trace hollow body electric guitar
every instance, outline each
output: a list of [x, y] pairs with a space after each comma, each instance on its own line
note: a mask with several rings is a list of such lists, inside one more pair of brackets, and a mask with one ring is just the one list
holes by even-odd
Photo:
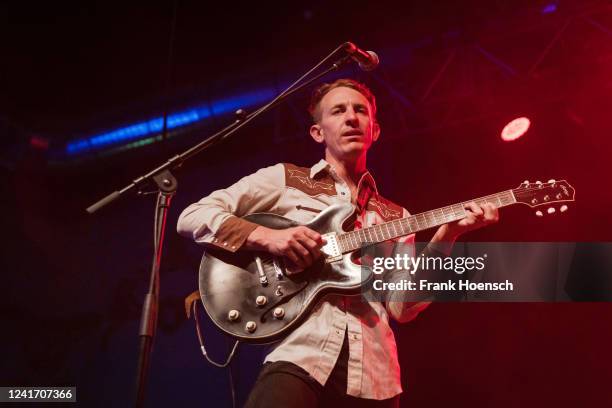
[[[464, 218], [466, 214], [464, 202], [421, 213], [359, 230], [345, 231], [343, 227], [355, 210], [351, 204], [335, 205], [327, 208], [305, 225], [321, 234], [327, 243], [321, 249], [323, 256], [306, 270], [296, 274], [288, 274], [282, 257], [276, 257], [264, 252], [250, 251], [238, 251], [234, 253], [220, 249], [211, 249], [206, 251], [201, 262], [199, 273], [199, 286], [201, 298], [207, 314], [222, 331], [242, 341], [253, 343], [269, 343], [280, 339], [297, 327], [320, 298], [327, 293], [350, 295], [359, 294], [363, 284], [371, 278], [371, 272], [362, 271], [362, 266], [352, 261], [363, 245], [371, 245], [421, 231]], [[575, 191], [567, 182], [550, 180], [546, 183], [522, 183], [519, 187], [473, 200], [478, 204], [489, 202], [499, 208], [515, 204], [523, 204], [533, 207], [549, 207], [543, 211], [535, 211], [538, 216], [557, 211], [551, 204], [573, 202]], [[266, 213], [257, 213], [243, 217], [249, 221], [274, 229], [282, 229], [303, 225], [282, 216]], [[563, 213], [568, 207], [564, 203], [558, 210]]]

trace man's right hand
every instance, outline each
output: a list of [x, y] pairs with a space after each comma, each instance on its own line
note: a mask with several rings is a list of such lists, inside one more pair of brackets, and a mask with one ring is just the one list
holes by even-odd
[[320, 248], [326, 243], [319, 233], [307, 227], [303, 226], [294, 227], [280, 230], [272, 229], [262, 226], [258, 226], [247, 238], [245, 245], [246, 249], [259, 250], [263, 250], [277, 256], [283, 256], [290, 260], [300, 271], [305, 269], [314, 263], [317, 258], [321, 256]]

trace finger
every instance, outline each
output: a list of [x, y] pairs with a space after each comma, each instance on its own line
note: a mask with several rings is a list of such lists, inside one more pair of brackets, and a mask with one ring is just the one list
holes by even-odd
[[284, 252], [284, 256], [290, 260], [294, 265], [299, 265], [300, 260], [296, 254], [292, 249], [289, 249]]
[[478, 216], [482, 215], [483, 214], [483, 210], [474, 202], [473, 201], [466, 204], [465, 208], [474, 214]]
[[310, 252], [311, 256], [312, 254], [313, 259], [316, 259], [320, 254], [320, 249], [319, 251], [320, 246], [318, 243], [311, 239], [305, 236], [298, 241]]
[[484, 219], [487, 221], [491, 221], [495, 220], [496, 214], [496, 210], [495, 206], [491, 203], [488, 202], [484, 204], [483, 203], [482, 207], [484, 215]]
[[468, 225], [472, 225], [476, 223], [477, 219], [476, 215], [472, 213], [468, 213], [468, 214], [465, 218], [465, 223]]
[[313, 258], [310, 252], [300, 243], [296, 241], [296, 242], [293, 243], [292, 248], [294, 252], [297, 256], [299, 260], [299, 265], [303, 267], [309, 266], [313, 262]]
[[304, 235], [311, 239], [320, 244], [322, 244], [323, 241], [321, 236], [322, 235], [317, 232], [309, 228], [305, 227], [304, 227], [302, 231]]

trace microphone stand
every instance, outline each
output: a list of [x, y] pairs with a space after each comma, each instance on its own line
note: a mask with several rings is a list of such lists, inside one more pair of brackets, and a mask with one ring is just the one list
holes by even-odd
[[345, 46], [344, 44], [335, 50], [285, 91], [278, 95], [274, 100], [248, 115], [241, 109], [236, 112], [238, 118], [233, 123], [185, 151], [170, 158], [163, 164], [135, 179], [129, 184], [120, 190], [115, 191], [88, 207], [86, 211], [91, 214], [130, 192], [138, 190], [146, 184], [153, 182], [157, 185], [158, 192], [154, 223], [154, 252], [150, 278], [149, 292], [146, 294], [143, 306], [139, 333], [140, 343], [136, 382], [137, 386], [135, 406], [139, 408], [144, 406], [145, 389], [158, 316], [159, 282], [159, 274], [165, 231], [165, 225], [171, 200], [176, 192], [178, 183], [171, 171], [178, 168], [187, 160], [208, 148], [224, 140], [236, 132], [255, 118], [276, 106], [293, 94], [301, 90], [328, 73], [337, 70], [351, 60], [350, 54], [335, 62], [325, 70], [299, 86], [293, 87], [299, 82]]

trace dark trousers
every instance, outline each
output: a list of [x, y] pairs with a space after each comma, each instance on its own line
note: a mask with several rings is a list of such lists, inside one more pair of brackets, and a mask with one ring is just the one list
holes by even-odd
[[310, 407], [331, 407], [338, 408], [346, 406], [353, 408], [399, 408], [399, 396], [386, 400], [379, 400], [361, 399], [346, 395], [348, 364], [348, 340], [346, 336], [337, 362], [325, 386], [321, 385], [304, 370], [295, 364], [284, 361], [279, 361], [265, 364], [250, 394], [245, 408]]

